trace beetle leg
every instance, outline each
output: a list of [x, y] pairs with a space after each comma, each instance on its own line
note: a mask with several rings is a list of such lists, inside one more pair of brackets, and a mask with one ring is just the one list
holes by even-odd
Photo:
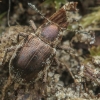
[[5, 63], [5, 60], [7, 56], [8, 52], [10, 52], [14, 50], [15, 50], [16, 47], [10, 47], [12, 48], [7, 48], [5, 51], [5, 52], [2, 62], [2, 67]]
[[73, 50], [70, 46], [60, 46], [62, 45], [56, 47], [58, 48], [56, 49], [63, 50], [68, 53], [73, 52], [74, 52], [74, 48]]
[[29, 22], [34, 31], [35, 33], [37, 29], [37, 28], [33, 20], [30, 20]]
[[[6, 91], [9, 86], [13, 83], [13, 79], [14, 77], [12, 73], [12, 69], [11, 66], [12, 68], [12, 63], [16, 55], [16, 52], [21, 48], [23, 44], [19, 44], [16, 48], [16, 51], [15, 49], [14, 53], [9, 62], [9, 76], [7, 82], [4, 86], [2, 90], [2, 100], [4, 100]], [[6, 51], [11, 52], [9, 51], [13, 49], [9, 49]], [[7, 54], [8, 53], [6, 53], [5, 58]]]
[[71, 76], [74, 81], [75, 85], [77, 83], [72, 72], [71, 72], [69, 68], [65, 63], [58, 60], [56, 56], [54, 59], [58, 66], [61, 66], [59, 65], [64, 66], [65, 66], [65, 67]]
[[13, 82], [12, 81], [12, 77], [11, 79], [10, 75], [7, 81], [2, 90], [2, 99], [0, 100], [6, 100], [4, 99], [5, 97], [6, 90]]
[[19, 39], [20, 36], [24, 37], [24, 41], [25, 43], [28, 38], [28, 35], [27, 35], [23, 33], [19, 33], [17, 36], [17, 42], [21, 41]]
[[23, 45], [23, 43], [18, 45], [17, 46], [9, 62], [9, 73], [12, 78], [13, 78], [13, 75], [11, 74], [12, 72], [12, 63], [17, 54], [16, 54], [18, 51]]
[[[13, 75], [11, 73], [11, 64], [15, 56], [15, 52], [20, 48], [18, 46], [14, 53], [12, 57], [11, 58], [10, 62], [9, 63], [9, 77], [7, 81], [7, 84], [5, 84], [2, 90], [2, 100], [4, 100], [6, 89], [12, 84], [13, 80]], [[6, 54], [7, 54], [7, 53], [6, 52]]]
[[48, 63], [44, 70], [44, 75], [43, 82], [46, 82], [47, 78], [47, 72], [51, 64], [49, 63]]

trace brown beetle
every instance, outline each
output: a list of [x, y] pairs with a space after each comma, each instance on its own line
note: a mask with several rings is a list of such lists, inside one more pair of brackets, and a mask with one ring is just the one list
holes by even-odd
[[[48, 19], [44, 17], [35, 7], [35, 6], [29, 3], [29, 5], [32, 9], [33, 8], [42, 15], [47, 21], [47, 24], [46, 22], [36, 30], [36, 27], [32, 21], [31, 20], [31, 25], [33, 28], [35, 32], [36, 33], [28, 36], [26, 41], [25, 42], [21, 47], [19, 46], [14, 55], [10, 61], [9, 68], [10, 66], [10, 72], [12, 75], [10, 76], [14, 75], [15, 79], [16, 77], [18, 82], [19, 81], [23, 83], [29, 83], [34, 81], [35, 79], [40, 78], [39, 75], [42, 76], [44, 72], [45, 75], [45, 72], [43, 71], [47, 71], [47, 70], [51, 64], [55, 55], [56, 55], [56, 51], [55, 49], [57, 45], [58, 45], [61, 40], [62, 36], [62, 29], [67, 28], [68, 24], [66, 17], [66, 10], [65, 10], [67, 6], [65, 5], [58, 11]], [[73, 10], [72, 9], [72, 5], [70, 9]], [[69, 8], [67, 8], [68, 9], [69, 11]]]
[[[41, 78], [42, 75], [45, 74], [48, 69], [52, 63], [56, 54], [56, 49], [55, 49], [61, 40], [62, 36], [62, 29], [66, 29], [68, 25], [68, 22], [66, 16], [66, 10], [76, 10], [76, 7], [77, 3], [71, 3], [71, 5], [65, 5], [59, 10], [55, 13], [48, 19], [46, 18], [42, 15], [47, 21], [37, 29], [36, 28], [33, 22], [31, 22], [31, 25], [35, 32], [35, 34], [33, 33], [27, 36], [20, 34], [21, 35], [25, 37], [26, 37], [24, 42], [23, 39], [16, 48], [14, 53], [11, 58], [9, 62], [9, 73], [10, 75], [8, 79], [8, 82], [4, 87], [2, 91], [2, 100], [4, 99], [5, 93], [6, 88], [11, 84], [11, 81], [14, 77], [14, 80], [23, 84], [24, 83], [32, 83], [40, 78]], [[31, 5], [33, 4], [29, 4], [30, 6], [34, 8], [35, 7]], [[37, 9], [35, 10], [39, 12]], [[19, 39], [19, 34], [18, 37]]]

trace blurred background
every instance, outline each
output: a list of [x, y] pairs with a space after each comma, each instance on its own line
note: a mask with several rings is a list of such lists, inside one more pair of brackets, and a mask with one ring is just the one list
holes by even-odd
[[[80, 23], [85, 27], [91, 26], [96, 28], [97, 29], [99, 27], [100, 23], [100, 16], [99, 18], [100, 12], [100, 0], [9, 0], [11, 1], [7, 0], [1, 0], [0, 3], [0, 33], [6, 28], [4, 27], [8, 27], [7, 21], [9, 20], [10, 26], [11, 24], [11, 26], [20, 24], [21, 25], [26, 25], [30, 24], [27, 22], [31, 19], [34, 20], [34, 21], [38, 27], [43, 21], [43, 20], [37, 12], [31, 9], [28, 5], [29, 2], [35, 5], [46, 17], [50, 17], [50, 15], [51, 15], [62, 6], [67, 2], [70, 1], [70, 2], [73, 1], [78, 2], [79, 16], [81, 16]], [[9, 19], [7, 17], [8, 9], [10, 9], [9, 18]]]

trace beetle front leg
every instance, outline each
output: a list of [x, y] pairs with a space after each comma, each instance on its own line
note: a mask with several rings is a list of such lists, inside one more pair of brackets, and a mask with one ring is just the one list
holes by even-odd
[[63, 50], [68, 53], [70, 52], [74, 52], [74, 50], [69, 46], [62, 46], [61, 45], [57, 46], [57, 49], [62, 50]]
[[28, 38], [28, 35], [27, 35], [23, 33], [19, 33], [17, 36], [17, 42], [21, 41], [20, 40], [19, 37], [22, 36], [20, 37], [24, 37], [24, 41], [25, 43]]
[[44, 71], [44, 75], [43, 82], [46, 82], [47, 78], [47, 72], [51, 64], [49, 63], [47, 63], [45, 68]]

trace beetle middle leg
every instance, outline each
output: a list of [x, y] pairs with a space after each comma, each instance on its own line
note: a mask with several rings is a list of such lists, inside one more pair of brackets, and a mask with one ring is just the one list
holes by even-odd
[[78, 55], [74, 49], [68, 46], [59, 46], [57, 47], [59, 50], [63, 50], [71, 56], [69, 57], [75, 58], [79, 65], [81, 65], [81, 62], [78, 56]]
[[17, 42], [21, 41], [20, 40], [19, 37], [22, 36], [20, 37], [24, 37], [24, 41], [25, 43], [28, 38], [28, 35], [27, 35], [23, 33], [19, 33], [17, 36]]
[[10, 76], [9, 77], [7, 81], [2, 90], [2, 99], [0, 100], [4, 100], [5, 96], [5, 92], [8, 87], [12, 84], [12, 80]]
[[65, 66], [65, 67], [71, 76], [74, 81], [75, 85], [77, 83], [72, 72], [71, 72], [69, 68], [65, 63], [58, 60], [56, 56], [54, 59], [58, 66], [61, 66], [59, 65], [64, 66]]

